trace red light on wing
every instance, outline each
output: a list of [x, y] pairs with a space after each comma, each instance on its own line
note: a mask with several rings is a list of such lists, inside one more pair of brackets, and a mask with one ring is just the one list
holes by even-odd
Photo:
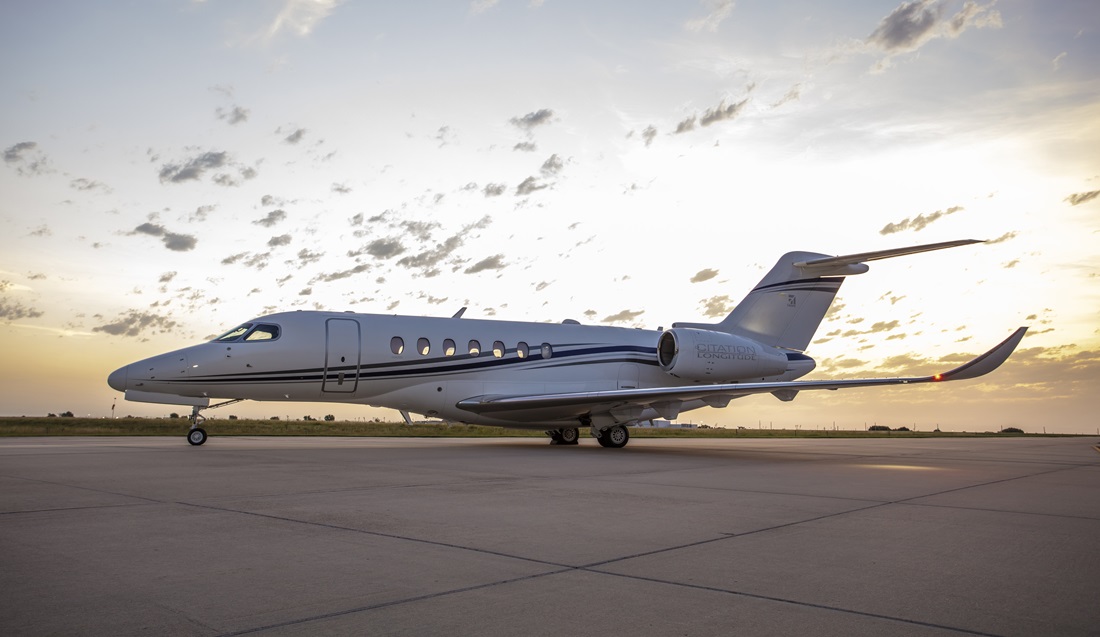
[[936, 373], [932, 378], [933, 381], [939, 381], [943, 380], [943, 378], [942, 374], [941, 374]]

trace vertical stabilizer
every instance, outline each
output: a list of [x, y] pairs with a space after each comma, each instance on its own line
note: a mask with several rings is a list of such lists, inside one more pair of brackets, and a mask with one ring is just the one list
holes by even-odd
[[870, 268], [863, 262], [976, 243], [981, 241], [962, 240], [840, 256], [832, 256], [808, 252], [791, 252], [783, 255], [768, 273], [722, 322], [715, 324], [675, 323], [674, 327], [707, 329], [735, 334], [749, 338], [769, 346], [799, 351], [805, 350], [832, 303], [845, 277], [867, 272]]

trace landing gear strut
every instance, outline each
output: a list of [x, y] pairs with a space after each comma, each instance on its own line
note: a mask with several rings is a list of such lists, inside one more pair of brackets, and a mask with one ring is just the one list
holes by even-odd
[[190, 418], [191, 426], [188, 432], [187, 437], [188, 442], [193, 446], [199, 446], [204, 444], [208, 437], [207, 432], [200, 426], [205, 422], [206, 418], [202, 416], [200, 412], [205, 409], [210, 409], [224, 406], [235, 403], [240, 402], [245, 399], [233, 399], [204, 407], [194, 406]]

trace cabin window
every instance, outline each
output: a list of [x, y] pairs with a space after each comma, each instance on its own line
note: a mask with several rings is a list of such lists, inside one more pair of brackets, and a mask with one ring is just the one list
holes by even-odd
[[543, 343], [541, 346], [541, 354], [542, 358], [546, 359], [550, 359], [553, 353], [552, 350], [552, 346], [548, 343]]
[[253, 328], [244, 338], [245, 341], [254, 341], [273, 340], [278, 338], [280, 331], [278, 326], [267, 324], [260, 324]]
[[428, 339], [422, 337], [418, 339], [417, 346], [417, 350], [420, 355], [427, 355], [430, 350], [430, 343]]
[[252, 323], [245, 323], [229, 331], [214, 339], [214, 342], [230, 342], [236, 340], [247, 332], [253, 325]]
[[403, 351], [404, 345], [403, 338], [394, 336], [396, 337], [391, 338], [390, 345], [391, 352], [396, 355], [400, 355]]
[[500, 341], [495, 341], [493, 345], [493, 353], [494, 357], [498, 358], [502, 358], [505, 353], [505, 345]]
[[528, 357], [529, 353], [529, 348], [526, 342], [519, 342], [516, 349], [517, 355], [520, 359], [524, 359]]
[[443, 347], [445, 356], [453, 356], [456, 351], [456, 345], [453, 340], [448, 338], [444, 340]]
[[479, 355], [481, 350], [481, 346], [478, 340], [469, 340], [468, 352], [471, 357], [475, 357]]

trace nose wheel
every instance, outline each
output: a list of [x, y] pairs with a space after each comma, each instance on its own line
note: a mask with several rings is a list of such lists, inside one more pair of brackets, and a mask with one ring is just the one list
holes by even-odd
[[198, 446], [204, 444], [208, 437], [206, 432], [203, 428], [197, 427], [193, 427], [188, 431], [187, 438], [189, 443], [194, 446]]
[[204, 409], [210, 409], [224, 406], [240, 402], [245, 399], [234, 399], [203, 407], [194, 406], [190, 418], [191, 426], [187, 434], [187, 439], [190, 445], [195, 446], [199, 446], [204, 444], [208, 438], [207, 433], [201, 426], [205, 422], [206, 418], [202, 416], [200, 412]]

